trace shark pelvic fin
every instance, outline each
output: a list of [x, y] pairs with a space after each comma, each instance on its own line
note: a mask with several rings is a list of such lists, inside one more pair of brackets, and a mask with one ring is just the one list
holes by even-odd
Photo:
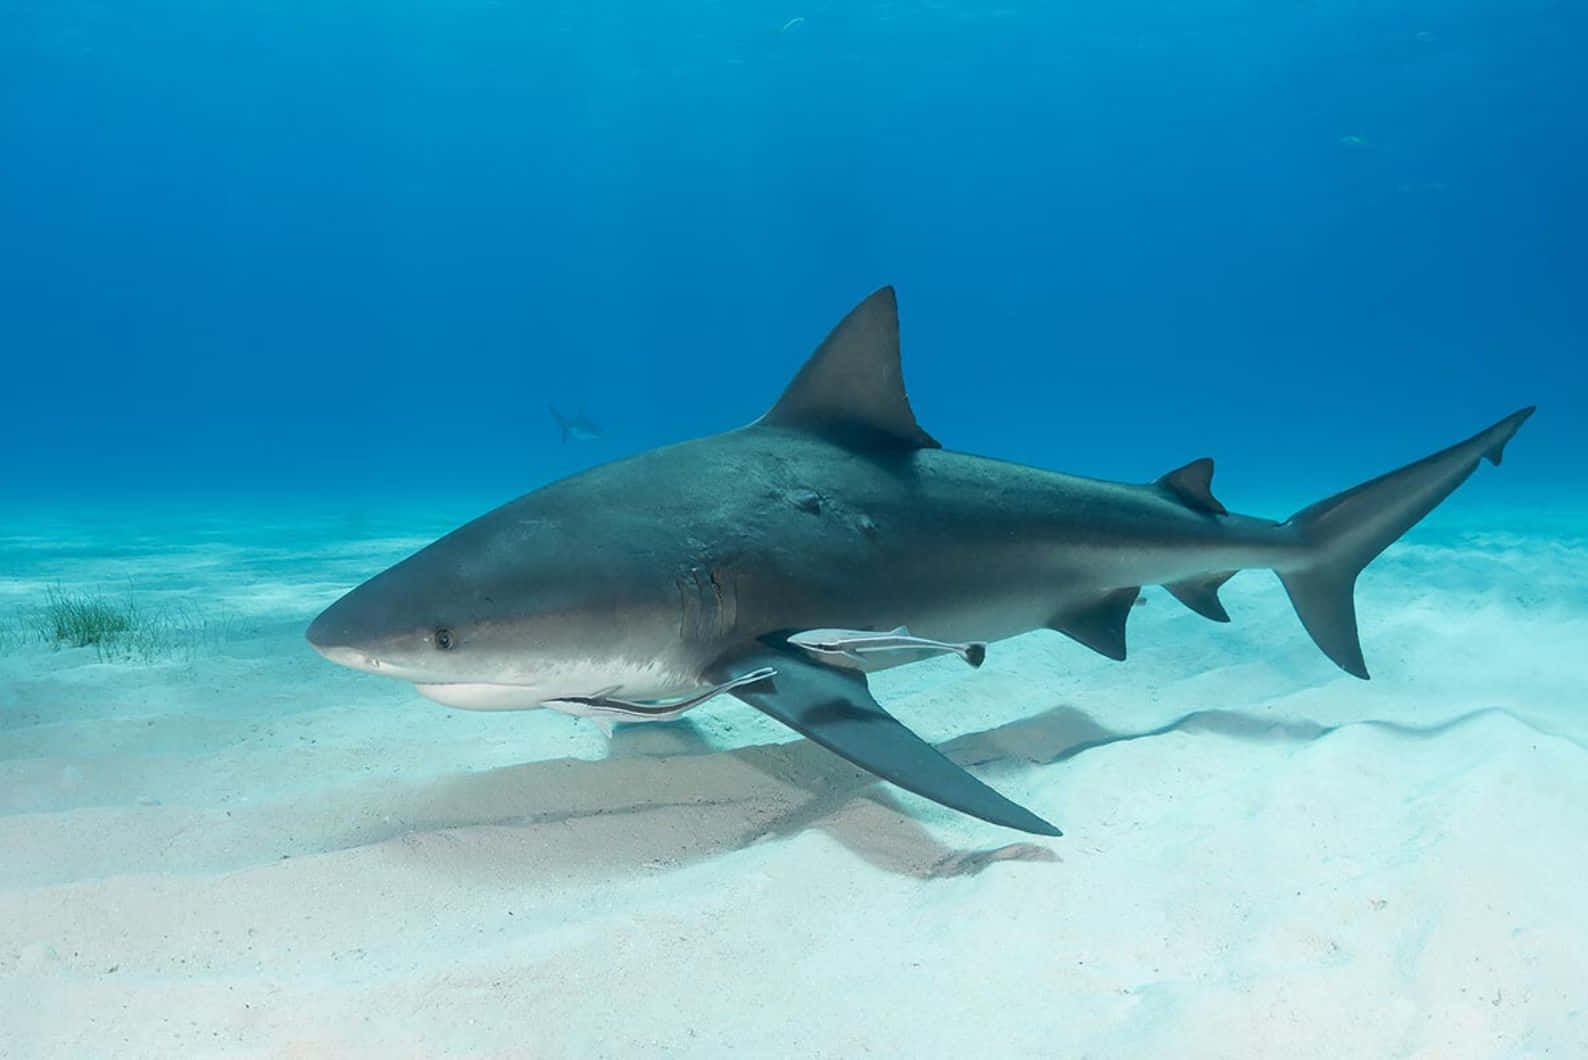
[[1124, 660], [1126, 656], [1125, 632], [1127, 619], [1140, 592], [1139, 585], [1110, 591], [1080, 607], [1069, 610], [1049, 623], [1049, 627], [1069, 636], [1083, 645], [1111, 659]]
[[1218, 590], [1237, 571], [1226, 571], [1166, 584], [1164, 588], [1189, 609], [1216, 622], [1230, 622], [1230, 617], [1218, 596]]
[[1039, 835], [1060, 836], [1059, 830], [1027, 809], [1015, 804], [951, 761], [884, 710], [871, 695], [863, 674], [815, 663], [793, 652], [763, 647], [747, 657], [739, 657], [707, 674], [712, 681], [731, 682], [734, 674], [767, 669], [776, 670], [770, 679], [733, 688], [732, 695], [867, 771], [937, 803], [997, 825]]
[[906, 394], [901, 369], [897, 309], [894, 289], [885, 286], [865, 299], [838, 324], [808, 360], [773, 407], [757, 423], [799, 429], [864, 444], [882, 444], [906, 448], [939, 448], [940, 444], [918, 425]]
[[1214, 497], [1211, 491], [1211, 480], [1214, 468], [1213, 459], [1204, 457], [1171, 471], [1157, 479], [1155, 484], [1172, 494], [1189, 508], [1210, 514], [1223, 515], [1228, 514], [1226, 507]]

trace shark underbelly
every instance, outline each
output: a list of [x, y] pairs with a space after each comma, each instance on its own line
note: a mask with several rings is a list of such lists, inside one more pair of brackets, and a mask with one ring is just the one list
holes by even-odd
[[701, 685], [700, 675], [667, 659], [597, 658], [591, 657], [563, 660], [540, 669], [533, 678], [520, 683], [473, 681], [415, 683], [415, 689], [422, 695], [438, 703], [460, 709], [483, 711], [528, 710], [545, 706], [575, 715], [585, 713], [566, 701], [571, 698], [590, 697], [605, 692], [636, 700], [665, 699], [689, 693]]

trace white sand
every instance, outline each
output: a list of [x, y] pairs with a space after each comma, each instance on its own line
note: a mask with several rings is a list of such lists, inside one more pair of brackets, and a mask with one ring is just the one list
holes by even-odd
[[621, 727], [611, 744], [596, 726], [548, 713], [478, 715], [438, 708], [400, 684], [333, 668], [301, 643], [302, 624], [342, 589], [419, 542], [379, 538], [380, 526], [241, 520], [147, 533], [127, 547], [116, 521], [71, 540], [43, 522], [0, 543], [0, 612], [36, 601], [44, 586], [134, 585], [147, 607], [191, 599], [232, 614], [230, 627], [167, 661], [98, 663], [94, 652], [9, 644], [0, 666], [0, 1055], [581, 1056], [1588, 1056], [1588, 541], [1424, 529], [1369, 568], [1357, 594], [1372, 683], [1343, 677], [1309, 643], [1271, 575], [1249, 572], [1225, 589], [1233, 626], [1204, 622], [1155, 589], [1132, 619], [1130, 663], [1110, 664], [1054, 633], [997, 644], [980, 672], [943, 660], [878, 676], [873, 686], [890, 709], [995, 785], [1066, 829], [1064, 839], [1035, 840], [973, 821], [877, 783], [730, 700], [716, 701], [677, 726]]

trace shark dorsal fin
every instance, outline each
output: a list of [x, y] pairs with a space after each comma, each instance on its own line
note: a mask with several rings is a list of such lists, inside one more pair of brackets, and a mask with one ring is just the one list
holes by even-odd
[[1228, 514], [1224, 505], [1211, 494], [1211, 480], [1214, 468], [1213, 459], [1204, 457], [1187, 464], [1168, 473], [1156, 480], [1156, 484], [1170, 492], [1187, 506], [1195, 510], [1211, 514], [1223, 515]]
[[864, 300], [838, 324], [808, 360], [774, 406], [757, 423], [793, 428], [875, 443], [879, 442], [911, 448], [939, 448], [940, 444], [918, 425], [905, 392], [901, 370], [896, 299], [892, 287], [883, 287]]

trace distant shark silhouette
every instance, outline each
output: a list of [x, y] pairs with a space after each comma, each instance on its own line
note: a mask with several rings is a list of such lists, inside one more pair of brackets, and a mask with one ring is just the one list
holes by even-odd
[[592, 420], [582, 413], [569, 417], [563, 415], [553, 406], [548, 403], [548, 409], [559, 430], [561, 440], [565, 443], [571, 439], [580, 441], [600, 439], [604, 433]]
[[[1275, 522], [1229, 513], [1211, 492], [1212, 460], [1198, 459], [1145, 485], [1107, 483], [945, 450], [917, 424], [902, 383], [894, 292], [884, 287], [854, 309], [818, 348], [770, 411], [746, 428], [646, 452], [548, 485], [470, 522], [354, 589], [322, 613], [306, 631], [312, 646], [339, 664], [413, 682], [421, 693], [444, 704], [473, 709], [555, 708], [577, 714], [643, 720], [671, 717], [725, 691], [884, 779], [986, 821], [1038, 834], [1059, 835], [1051, 824], [975, 779], [884, 711], [869, 693], [865, 671], [1049, 627], [1112, 659], [1125, 658], [1125, 625], [1142, 584], [1160, 584], [1199, 615], [1228, 622], [1217, 589], [1240, 568], [1276, 570], [1306, 630], [1325, 654], [1349, 674], [1367, 678], [1354, 612], [1353, 585], [1363, 567], [1453, 491], [1486, 458], [1495, 463], [1532, 408], [1520, 410], [1467, 440]], [[921, 633], [919, 653], [908, 650], [901, 627]]]

